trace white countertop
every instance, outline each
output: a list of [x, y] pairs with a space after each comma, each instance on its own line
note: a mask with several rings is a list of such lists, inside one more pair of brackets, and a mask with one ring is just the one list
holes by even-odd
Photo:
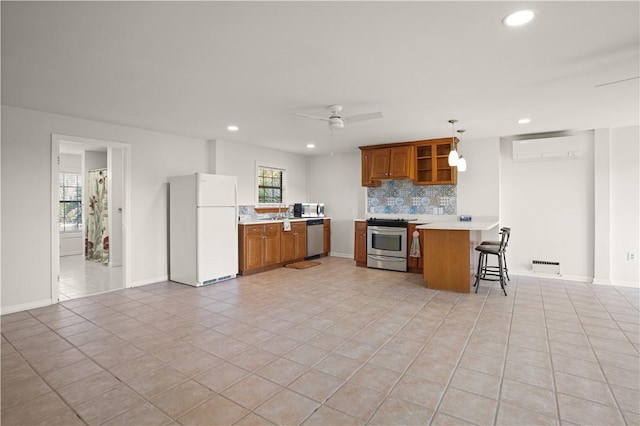
[[[238, 222], [239, 225], [250, 225], [261, 224], [278, 223], [282, 223], [284, 219], [262, 219], [264, 220], [256, 219], [249, 220], [243, 221]], [[322, 217], [320, 218], [289, 218], [290, 222], [299, 222], [316, 219], [331, 219], [328, 217]]]
[[416, 229], [421, 230], [468, 230], [487, 231], [495, 227], [500, 223], [496, 220], [479, 220], [475, 221], [436, 221], [429, 223], [427, 223], [416, 226]]
[[[378, 218], [385, 219], [394, 219], [401, 218], [410, 220], [409, 223], [416, 224], [416, 229], [452, 230], [470, 230], [487, 231], [499, 225], [499, 219], [495, 217], [475, 217], [470, 221], [460, 221], [458, 215], [431, 215], [425, 216], [397, 215], [371, 215]], [[366, 221], [366, 219], [358, 218], [354, 221]]]

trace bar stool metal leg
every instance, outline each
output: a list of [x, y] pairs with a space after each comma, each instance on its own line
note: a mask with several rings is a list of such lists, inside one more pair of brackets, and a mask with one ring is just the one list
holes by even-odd
[[507, 295], [505, 288], [505, 271], [503, 263], [503, 256], [498, 256], [499, 270], [499, 281], [503, 292], [506, 297]]
[[476, 279], [473, 286], [475, 287], [475, 293], [479, 292], [478, 291], [480, 278], [483, 264], [483, 261], [485, 257], [485, 253], [480, 253], [478, 261], [478, 266], [476, 275]]

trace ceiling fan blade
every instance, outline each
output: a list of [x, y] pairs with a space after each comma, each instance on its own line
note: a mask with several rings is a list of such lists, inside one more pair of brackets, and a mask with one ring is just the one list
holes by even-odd
[[321, 120], [329, 122], [330, 121], [328, 118], [316, 116], [305, 114], [300, 113], [296, 113], [294, 114], [303, 117], [315, 119]]
[[640, 78], [640, 76], [636, 76], [628, 78], [627, 78], [609, 82], [601, 84], [596, 85], [593, 87], [601, 87], [609, 85], [615, 84], [632, 80]]
[[347, 117], [343, 117], [343, 120], [350, 123], [368, 120], [382, 118], [383, 114], [380, 112], [376, 112], [374, 113], [369, 113], [349, 116]]

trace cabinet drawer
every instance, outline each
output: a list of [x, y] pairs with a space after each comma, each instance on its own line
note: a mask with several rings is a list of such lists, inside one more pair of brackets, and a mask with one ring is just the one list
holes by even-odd
[[263, 225], [243, 225], [245, 235], [260, 234], [262, 234], [263, 230]]
[[306, 223], [304, 222], [292, 222], [291, 225], [291, 229], [293, 232], [302, 233], [302, 232], [306, 233]]
[[264, 235], [267, 236], [275, 236], [279, 234], [280, 230], [280, 227], [283, 225], [280, 223], [276, 224], [272, 224], [264, 225]]

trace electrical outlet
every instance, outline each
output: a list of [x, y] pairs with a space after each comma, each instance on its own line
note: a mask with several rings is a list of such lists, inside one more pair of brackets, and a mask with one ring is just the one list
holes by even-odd
[[627, 260], [631, 261], [635, 260], [636, 256], [635, 253], [631, 252], [628, 252], [627, 255]]

